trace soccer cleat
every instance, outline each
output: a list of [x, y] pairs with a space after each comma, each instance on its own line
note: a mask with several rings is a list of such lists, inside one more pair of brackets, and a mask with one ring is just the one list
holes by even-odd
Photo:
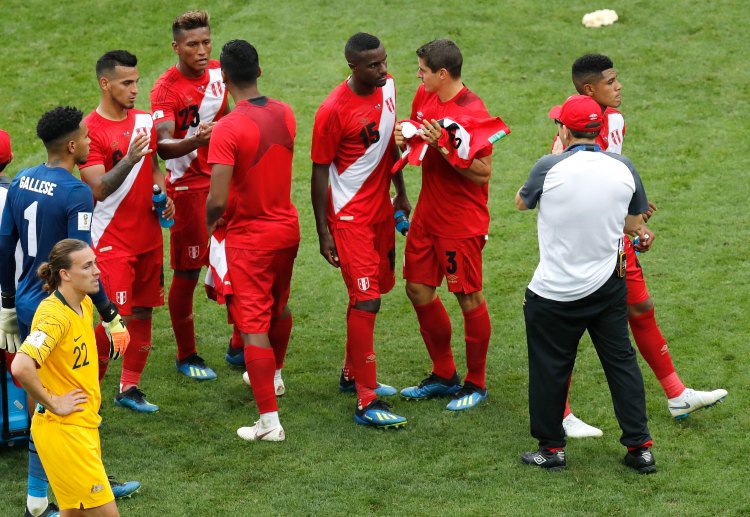
[[[340, 377], [339, 386], [339, 391], [343, 393], [356, 393], [356, 389], [355, 380], [346, 378], [342, 372]], [[385, 384], [378, 383], [374, 393], [379, 397], [386, 397], [395, 395], [399, 392], [395, 387]]]
[[655, 460], [649, 447], [642, 447], [632, 451], [628, 451], [622, 461], [622, 463], [628, 467], [633, 469], [642, 474], [650, 474], [656, 472]]
[[[42, 513], [37, 516], [39, 517], [59, 517], [60, 514], [58, 506], [55, 503], [49, 502], [48, 505]], [[25, 512], [24, 517], [34, 517], [34, 516], [27, 507]]]
[[451, 379], [442, 378], [431, 372], [430, 376], [425, 379], [417, 386], [408, 387], [401, 390], [400, 395], [407, 399], [417, 400], [441, 396], [455, 395], [461, 388], [460, 380], [456, 372]]
[[563, 471], [566, 467], [566, 459], [564, 449], [560, 448], [553, 452], [546, 449], [540, 448], [538, 451], [523, 453], [520, 458], [522, 463], [529, 465], [536, 466], [551, 471]]
[[212, 369], [208, 367], [203, 359], [196, 354], [192, 354], [192, 355], [176, 363], [176, 368], [178, 372], [192, 379], [199, 380], [214, 380], [218, 377]]
[[270, 429], [263, 428], [260, 420], [257, 420], [253, 426], [247, 427], [242, 427], [237, 430], [237, 435], [241, 438], [248, 441], [272, 441], [277, 442], [285, 440], [285, 433], [283, 427], [280, 425]]
[[571, 413], [563, 419], [562, 423], [565, 434], [566, 437], [573, 438], [601, 437], [604, 433], [599, 429], [586, 423], [575, 416], [575, 415]]
[[117, 394], [114, 399], [116, 405], [130, 409], [137, 412], [148, 413], [153, 413], [159, 411], [159, 406], [148, 402], [145, 397], [145, 395], [137, 386], [133, 386], [126, 391]]
[[357, 407], [355, 411], [354, 419], [357, 424], [370, 426], [383, 429], [390, 428], [398, 428], [406, 425], [407, 419], [390, 411], [390, 406], [385, 402], [376, 398], [364, 408]]
[[445, 408], [451, 411], [460, 411], [472, 408], [474, 407], [487, 398], [488, 392], [486, 388], [482, 388], [472, 383], [467, 381], [455, 395], [453, 399]]
[[[283, 379], [280, 374], [274, 376], [274, 383], [275, 395], [278, 397], [285, 395], [286, 391], [285, 385]], [[251, 386], [251, 381], [250, 381], [248, 372], [243, 372], [242, 379], [243, 377], [243, 382], [249, 386]]]
[[231, 339], [225, 356], [225, 360], [228, 365], [235, 367], [241, 368], [245, 369], [244, 348], [238, 348], [236, 349], [231, 347]]
[[127, 481], [123, 483], [115, 480], [114, 476], [108, 476], [109, 481], [112, 491], [114, 495], [115, 499], [127, 498], [131, 497], [134, 493], [138, 491], [141, 486], [140, 482], [134, 481]]
[[723, 389], [719, 389], [708, 392], [704, 391], [696, 391], [687, 387], [679, 396], [668, 400], [668, 406], [671, 416], [677, 420], [680, 420], [688, 417], [690, 413], [701, 408], [710, 407], [721, 401], [727, 395], [727, 391]]

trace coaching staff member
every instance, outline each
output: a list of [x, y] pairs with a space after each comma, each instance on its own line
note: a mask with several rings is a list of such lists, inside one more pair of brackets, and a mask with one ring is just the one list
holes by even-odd
[[648, 210], [647, 198], [640, 177], [630, 160], [623, 156], [604, 152], [594, 143], [602, 124], [601, 107], [589, 96], [575, 95], [567, 100], [561, 110], [559, 135], [566, 150], [561, 154], [545, 156], [534, 165], [527, 180], [516, 195], [516, 205], [519, 210], [534, 209], [539, 203], [538, 230], [540, 261], [525, 294], [524, 307], [529, 359], [529, 394], [531, 433], [539, 442], [539, 450], [521, 455], [523, 463], [554, 470], [565, 469], [565, 435], [561, 424], [565, 403], [568, 380], [573, 368], [579, 341], [584, 331], [588, 331], [606, 374], [617, 418], [622, 430], [621, 443], [628, 448], [623, 463], [641, 473], [655, 472], [655, 462], [650, 449], [652, 442], [647, 426], [644, 385], [635, 354], [628, 337], [623, 232], [647, 239], [641, 214]]

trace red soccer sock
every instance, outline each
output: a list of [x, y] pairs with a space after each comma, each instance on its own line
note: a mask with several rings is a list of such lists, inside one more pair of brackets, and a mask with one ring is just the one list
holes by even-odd
[[[344, 377], [348, 380], [353, 378], [353, 369], [351, 361], [351, 355], [349, 339], [347, 334], [345, 346], [345, 350], [343, 372]], [[347, 322], [352, 308], [352, 304], [350, 302], [347, 308], [346, 318]]]
[[486, 302], [484, 301], [479, 306], [467, 312], [463, 312], [464, 320], [466, 350], [467, 372], [465, 380], [474, 384], [484, 389], [486, 386], [486, 362], [489, 344], [491, 336], [491, 324]]
[[193, 307], [193, 297], [195, 288], [197, 284], [197, 279], [193, 279], [176, 274], [174, 274], [169, 292], [168, 303], [170, 316], [177, 346], [177, 360], [180, 361], [196, 353], [196, 343], [194, 326]]
[[432, 372], [441, 377], [449, 379], [457, 372], [451, 348], [451, 336], [452, 332], [450, 318], [438, 296], [433, 301], [427, 304], [414, 306], [419, 323], [421, 333], [433, 364]]
[[242, 339], [241, 333], [235, 324], [234, 324], [230, 343], [230, 347], [235, 350], [240, 349], [244, 349], [244, 343]]
[[377, 386], [376, 359], [374, 348], [374, 331], [376, 316], [377, 314], [352, 308], [347, 319], [347, 339], [350, 345], [353, 370], [359, 405], [364, 408], [377, 397], [374, 390]]
[[676, 373], [667, 344], [656, 322], [654, 308], [638, 316], [629, 318], [630, 327], [637, 346], [641, 354], [652, 370], [662, 386], [668, 399], [679, 396], [685, 388]]
[[291, 313], [288, 317], [281, 319], [272, 319], [268, 335], [274, 353], [276, 367], [277, 371], [283, 368], [292, 329], [293, 319]]
[[110, 347], [110, 343], [103, 325], [100, 322], [95, 328], [95, 335], [98, 357], [99, 379], [100, 385], [104, 377], [108, 368]]
[[274, 376], [276, 365], [274, 353], [273, 349], [260, 347], [253, 345], [246, 345], [244, 349], [244, 354], [246, 369], [249, 376], [254, 397], [260, 414], [276, 411], [278, 410], [274, 386]]
[[127, 323], [127, 327], [131, 339], [123, 358], [122, 370], [120, 383], [122, 387], [134, 385], [139, 385], [141, 375], [145, 367], [151, 347], [152, 318], [142, 319], [130, 318]]

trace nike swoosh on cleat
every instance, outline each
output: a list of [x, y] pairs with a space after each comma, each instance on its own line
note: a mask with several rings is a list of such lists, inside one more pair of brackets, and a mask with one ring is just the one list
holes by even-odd
[[688, 409], [692, 406], [688, 403], [686, 403], [682, 406], [670, 406], [670, 409], [677, 410]]

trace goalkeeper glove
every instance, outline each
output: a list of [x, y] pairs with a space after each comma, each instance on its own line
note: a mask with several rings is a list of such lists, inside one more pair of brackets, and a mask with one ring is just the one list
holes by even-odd
[[0, 349], [4, 349], [9, 353], [16, 353], [21, 346], [21, 342], [17, 319], [16, 310], [15, 308], [2, 308], [0, 311]]
[[116, 306], [111, 302], [104, 312], [100, 312], [102, 319], [102, 324], [110, 343], [110, 347], [109, 360], [117, 360], [125, 351], [130, 341], [130, 335], [126, 328], [125, 323], [119, 314]]

